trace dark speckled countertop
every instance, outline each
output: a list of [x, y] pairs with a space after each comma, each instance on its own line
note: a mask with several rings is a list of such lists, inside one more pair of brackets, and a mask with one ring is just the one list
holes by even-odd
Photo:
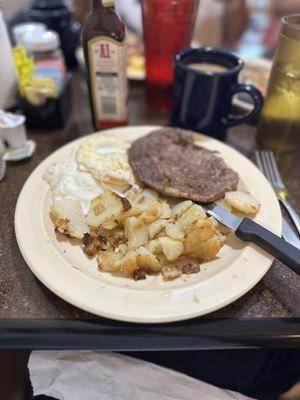
[[[60, 131], [30, 131], [29, 136], [37, 141], [37, 150], [32, 159], [16, 164], [8, 164], [6, 177], [0, 184], [0, 208], [1, 212], [0, 239], [0, 347], [13, 347], [48, 348], [48, 344], [41, 339], [43, 330], [51, 327], [56, 336], [71, 329], [74, 334], [78, 328], [78, 338], [83, 329], [89, 331], [89, 321], [93, 321], [93, 330], [96, 325], [99, 336], [103, 326], [118, 329], [118, 338], [123, 327], [129, 329], [129, 324], [115, 323], [93, 316], [70, 305], [53, 294], [38, 281], [27, 266], [17, 246], [14, 230], [14, 212], [19, 193], [29, 175], [42, 160], [59, 147], [72, 140], [92, 132], [85, 82], [78, 72], [72, 82], [73, 113], [66, 128]], [[255, 288], [231, 305], [203, 319], [194, 320], [197, 327], [204, 323], [209, 328], [210, 324], [226, 320], [226, 326], [230, 328], [225, 340], [232, 341], [234, 336], [243, 340], [243, 330], [234, 334], [231, 340], [230, 331], [237, 331], [239, 323], [251, 322], [251, 326], [257, 322], [261, 333], [265, 332], [263, 326], [264, 321], [277, 332], [280, 328], [284, 337], [284, 326], [294, 328], [284, 338], [288, 341], [283, 345], [289, 345], [288, 336], [295, 338], [295, 333], [300, 343], [300, 278], [277, 260], [267, 274]], [[133, 84], [130, 91], [130, 124], [167, 124], [168, 120], [166, 115], [149, 109], [145, 101], [145, 92], [143, 84]], [[292, 154], [279, 155], [280, 168], [295, 207], [300, 214], [300, 152]], [[231, 130], [226, 141], [250, 158], [256, 146], [256, 130], [254, 126], [244, 125]], [[23, 332], [40, 333], [38, 345], [33, 336], [31, 342], [22, 342]], [[124, 344], [103, 346], [97, 342], [96, 348], [128, 349]], [[55, 347], [69, 347], [63, 342], [56, 342]], [[81, 342], [76, 346], [76, 339], [73, 347], [88, 347]], [[211, 344], [197, 347], [219, 347]], [[189, 322], [185, 326], [192, 327], [194, 322]], [[289, 323], [278, 326], [278, 321]], [[172, 324], [170, 329], [176, 329], [176, 325]], [[147, 348], [146, 344], [140, 346], [140, 348]], [[166, 332], [167, 327], [165, 325], [162, 331]], [[158, 333], [158, 325], [154, 330]], [[173, 344], [174, 348], [181, 347]]]

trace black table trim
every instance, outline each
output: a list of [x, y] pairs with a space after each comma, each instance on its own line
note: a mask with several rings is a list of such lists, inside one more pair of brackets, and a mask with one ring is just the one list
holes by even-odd
[[102, 319], [88, 320], [50, 320], [12, 319], [0, 320], [0, 349], [29, 349], [34, 350], [69, 349], [86, 350], [90, 349], [108, 351], [134, 351], [199, 350], [261, 347], [268, 348], [300, 348], [300, 318], [232, 318], [218, 319], [200, 318], [194, 320], [177, 323], [162, 325], [129, 324]]

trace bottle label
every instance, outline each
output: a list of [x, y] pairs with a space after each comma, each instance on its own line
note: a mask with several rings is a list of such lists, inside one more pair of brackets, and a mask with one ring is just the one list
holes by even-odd
[[90, 70], [90, 80], [94, 112], [98, 121], [108, 120], [109, 121], [125, 121], [127, 118], [127, 87], [126, 64], [126, 48], [125, 43], [121, 43], [110, 38], [104, 37], [98, 37], [91, 39], [88, 43], [88, 47]]

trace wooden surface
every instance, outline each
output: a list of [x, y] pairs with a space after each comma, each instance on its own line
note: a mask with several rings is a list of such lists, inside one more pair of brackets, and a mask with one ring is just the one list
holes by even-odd
[[[14, 231], [14, 211], [19, 193], [24, 183], [32, 171], [42, 160], [59, 147], [72, 140], [93, 132], [92, 128], [85, 81], [81, 74], [77, 73], [74, 77], [72, 84], [72, 90], [73, 112], [66, 128], [60, 131], [29, 131], [29, 136], [37, 141], [37, 150], [32, 159], [19, 163], [8, 165], [6, 177], [0, 184], [0, 207], [1, 211], [0, 240], [0, 320], [4, 321], [8, 319], [72, 319], [77, 320], [90, 319], [95, 317], [68, 304], [46, 289], [33, 275], [20, 254], [16, 241]], [[209, 316], [209, 318], [272, 317], [300, 317], [300, 277], [276, 260], [270, 271], [255, 288], [233, 304]], [[145, 90], [143, 84], [137, 83], [130, 87], [130, 99], [129, 108], [131, 125], [139, 124], [164, 125], [168, 123], [168, 115], [153, 110], [148, 107], [145, 100]], [[280, 155], [280, 162], [282, 173], [295, 205], [300, 213], [300, 193], [299, 180], [300, 160], [299, 153]], [[250, 158], [256, 146], [256, 130], [254, 126], [240, 126], [229, 132], [227, 142]]]

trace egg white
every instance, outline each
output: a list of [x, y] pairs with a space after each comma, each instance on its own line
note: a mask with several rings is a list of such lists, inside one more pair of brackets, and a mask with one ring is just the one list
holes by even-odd
[[44, 174], [44, 179], [50, 186], [53, 202], [65, 199], [72, 199], [77, 200], [80, 202], [83, 212], [87, 214], [90, 207], [91, 200], [103, 192], [103, 190], [100, 185], [89, 173], [80, 171], [78, 170], [76, 161], [72, 160], [64, 163], [52, 165]]

